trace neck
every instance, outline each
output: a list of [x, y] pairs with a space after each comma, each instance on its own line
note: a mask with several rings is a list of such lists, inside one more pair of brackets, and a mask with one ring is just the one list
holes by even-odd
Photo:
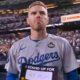
[[46, 38], [48, 34], [47, 34], [46, 30], [42, 31], [44, 30], [38, 31], [31, 30], [31, 39], [34, 40], [40, 40]]

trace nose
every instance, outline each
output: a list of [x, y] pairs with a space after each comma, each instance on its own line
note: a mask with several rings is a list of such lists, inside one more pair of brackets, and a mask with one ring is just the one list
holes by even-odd
[[37, 18], [40, 18], [41, 16], [39, 12], [37, 12], [36, 15]]

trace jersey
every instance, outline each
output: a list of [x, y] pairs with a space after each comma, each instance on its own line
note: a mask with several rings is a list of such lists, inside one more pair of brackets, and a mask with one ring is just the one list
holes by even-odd
[[21, 64], [23, 63], [37, 65], [48, 66], [52, 66], [52, 67], [56, 66], [58, 69], [58, 74], [59, 80], [64, 80], [64, 73], [67, 73], [73, 70], [78, 68], [78, 66], [73, 50], [71, 46], [67, 40], [61, 37], [50, 34], [48, 34], [48, 37], [39, 41], [34, 41], [30, 39], [30, 36], [28, 36], [14, 43], [9, 51], [9, 58], [8, 62], [5, 67], [6, 68], [8, 72], [12, 73], [17, 74], [21, 72]]

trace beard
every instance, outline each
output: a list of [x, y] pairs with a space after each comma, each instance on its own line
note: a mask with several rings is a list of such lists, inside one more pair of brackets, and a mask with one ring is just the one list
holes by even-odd
[[39, 32], [40, 31], [44, 30], [46, 27], [46, 26], [41, 24], [37, 24], [37, 25], [32, 27], [32, 29]]

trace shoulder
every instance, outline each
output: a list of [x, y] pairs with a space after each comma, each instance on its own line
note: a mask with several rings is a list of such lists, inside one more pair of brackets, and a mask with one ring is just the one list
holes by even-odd
[[65, 43], [69, 44], [69, 41], [67, 39], [60, 36], [52, 35], [54, 34], [49, 34], [49, 37], [57, 42], [64, 43]]
[[19, 40], [14, 43], [13, 44], [10, 49], [11, 53], [13, 51], [15, 54], [17, 50], [18, 53], [21, 47], [26, 47], [29, 42], [29, 36], [26, 37]]
[[15, 42], [13, 45], [18, 45], [27, 43], [29, 40], [29, 36], [26, 37], [21, 39]]
[[58, 47], [65, 48], [66, 50], [67, 46], [69, 48], [71, 48], [71, 46], [68, 40], [62, 37], [51, 34], [49, 34], [50, 40], [52, 39], [54, 43], [58, 45]]

